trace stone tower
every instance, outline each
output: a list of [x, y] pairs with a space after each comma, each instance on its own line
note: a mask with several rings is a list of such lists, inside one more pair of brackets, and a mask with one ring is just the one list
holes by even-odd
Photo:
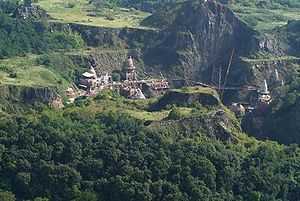
[[126, 71], [126, 80], [130, 81], [134, 81], [137, 80], [137, 74], [135, 70], [136, 70], [136, 67], [134, 66], [133, 59], [130, 55], [128, 58], [128, 65]]

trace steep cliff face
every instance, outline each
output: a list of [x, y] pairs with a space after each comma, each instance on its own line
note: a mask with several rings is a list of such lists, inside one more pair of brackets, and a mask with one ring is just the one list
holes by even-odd
[[172, 107], [172, 109], [167, 117], [161, 120], [157, 120], [150, 123], [148, 127], [164, 130], [166, 129], [172, 136], [179, 132], [184, 133], [186, 137], [191, 137], [192, 135], [205, 134], [209, 137], [221, 140], [234, 142], [242, 132], [239, 123], [234, 114], [230, 112], [230, 110], [224, 107], [221, 102], [218, 94], [215, 90], [205, 87], [188, 87], [169, 91], [156, 102], [151, 105], [149, 109], [153, 111], [160, 111]]
[[175, 105], [181, 107], [187, 107], [192, 105], [196, 103], [204, 106], [215, 107], [213, 106], [218, 106], [221, 104], [220, 99], [216, 91], [213, 90], [209, 88], [199, 87], [192, 87], [190, 88], [185, 88], [177, 90], [172, 90], [170, 91], [166, 94], [156, 103], [152, 106], [152, 110], [159, 110], [167, 108], [168, 106]]
[[142, 75], [144, 71], [144, 65], [142, 59], [142, 54], [140, 50], [136, 49], [121, 49], [119, 50], [103, 50], [95, 51], [91, 54], [89, 58], [90, 60], [92, 59], [97, 64], [96, 69], [99, 73], [103, 73], [105, 72], [109, 73], [122, 71], [126, 66], [127, 68], [127, 59], [129, 55], [133, 56], [135, 60], [135, 64], [138, 68], [137, 69], [139, 75]]
[[7, 85], [3, 85], [1, 86], [0, 87], [0, 108], [2, 111], [13, 112], [21, 110], [28, 108], [37, 104], [44, 104], [51, 105], [52, 101], [57, 101], [59, 97], [57, 90], [58, 89], [47, 87], [29, 87], [21, 86]]
[[255, 85], [257, 83], [262, 83], [265, 78], [270, 85], [274, 85], [276, 81], [276, 69], [278, 73], [278, 81], [282, 80], [285, 82], [288, 80], [291, 74], [296, 72], [296, 70], [294, 66], [299, 61], [295, 58], [291, 57], [292, 58], [286, 57], [279, 57], [271, 59], [243, 60], [242, 65], [245, 65], [245, 69], [246, 68], [250, 70], [248, 83], [251, 84]]
[[[233, 67], [232, 71], [241, 71], [236, 65], [240, 55], [246, 55], [259, 48], [259, 42], [254, 31], [249, 28], [235, 16], [231, 10], [222, 5], [212, 1], [199, 3], [189, 1], [181, 4], [172, 11], [166, 11], [173, 13], [172, 20], [159, 26], [164, 28], [165, 36], [158, 44], [146, 51], [146, 56], [148, 62], [154, 65], [160, 65], [162, 70], [169, 72], [174, 76], [179, 76], [188, 79], [207, 81], [211, 81], [214, 68], [222, 67], [225, 72], [233, 51]], [[158, 18], [154, 13], [153, 18]], [[146, 20], [151, 23], [151, 18]]]
[[[87, 66], [89, 65], [88, 63], [92, 61], [96, 62], [96, 69], [98, 73], [108, 72], [119, 71], [126, 65], [127, 58], [129, 55], [134, 57], [137, 68], [141, 75], [145, 71], [149, 72], [153, 72], [155, 74], [159, 74], [160, 70], [153, 70], [155, 66], [148, 65], [144, 65], [144, 54], [145, 50], [154, 45], [159, 39], [163, 33], [156, 30], [148, 30], [128, 28], [118, 29], [120, 28], [113, 28], [95, 27], [83, 25], [75, 24], [53, 24], [52, 27], [53, 29], [62, 30], [66, 30], [70, 29], [79, 33], [89, 47], [96, 48], [92, 51], [90, 51], [88, 55], [83, 55], [85, 61]], [[82, 55], [77, 53], [73, 58], [75, 60], [82, 59]]]
[[121, 49], [119, 48], [127, 49], [147, 47], [152, 45], [160, 38], [162, 33], [155, 29], [149, 29], [127, 28], [114, 28], [96, 27], [84, 25], [76, 24], [61, 24], [53, 24], [53, 28], [61, 30], [73, 29], [72, 30], [80, 33], [82, 37], [86, 42], [88, 46], [95, 47], [100, 47], [98, 46], [109, 48], [115, 48]]
[[277, 40], [282, 51], [283, 52], [286, 54], [297, 56], [299, 57], [300, 55], [300, 20], [294, 20], [288, 22], [287, 25], [281, 27], [273, 31], [272, 36]]
[[209, 113], [205, 116], [192, 117], [175, 120], [166, 120], [158, 122], [154, 122], [148, 127], [153, 128], [160, 130], [166, 130], [171, 131], [172, 135], [176, 135], [179, 131], [180, 132], [184, 133], [185, 137], [191, 137], [200, 133], [208, 136], [208, 137], [224, 141], [233, 142], [237, 142], [239, 136], [242, 132], [238, 122], [233, 115], [228, 114], [223, 110], [214, 111]]

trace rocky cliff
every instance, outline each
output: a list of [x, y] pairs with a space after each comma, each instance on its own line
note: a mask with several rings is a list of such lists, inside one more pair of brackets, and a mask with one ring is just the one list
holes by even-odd
[[[153, 65], [160, 65], [163, 71], [170, 72], [170, 75], [182, 77], [186, 79], [200, 80], [208, 82], [212, 81], [214, 69], [222, 68], [222, 72], [225, 73], [232, 53], [233, 51], [233, 67], [232, 71], [241, 71], [237, 65], [240, 56], [249, 54], [259, 48], [259, 41], [257, 37], [257, 33], [248, 27], [235, 16], [231, 10], [224, 6], [213, 1], [205, 2], [193, 2], [190, 1], [179, 4], [176, 8], [173, 7], [165, 13], [172, 13], [171, 20], [162, 24], [153, 24], [162, 28], [165, 33], [165, 37], [161, 39], [159, 43], [147, 50], [146, 57], [150, 59], [147, 61]], [[158, 19], [161, 13], [157, 13], [145, 21], [149, 24]]]
[[0, 110], [8, 112], [14, 112], [22, 110], [27, 109], [36, 105], [41, 105], [43, 104], [48, 105], [52, 105], [53, 102], [58, 102], [56, 101], [60, 98], [58, 94], [57, 89], [49, 87], [29, 87], [21, 86], [7, 85], [4, 85], [0, 86]]
[[148, 127], [153, 128], [160, 130], [166, 130], [170, 131], [175, 137], [178, 132], [184, 133], [184, 137], [190, 137], [200, 134], [198, 133], [204, 134], [211, 138], [229, 142], [233, 142], [233, 143], [238, 141], [239, 136], [242, 132], [238, 122], [235, 117], [229, 114], [223, 110], [218, 110], [207, 114], [206, 116], [202, 116], [185, 118], [177, 120], [167, 120], [158, 122], [154, 122]]
[[275, 38], [277, 42], [279, 47], [283, 53], [295, 56], [300, 56], [300, 27], [300, 20], [292, 20], [287, 23], [287, 25], [281, 27], [274, 30], [273, 31], [270, 35], [274, 38]]
[[152, 128], [162, 130], [166, 130], [176, 137], [177, 132], [184, 133], [185, 137], [191, 137], [192, 135], [205, 134], [209, 137], [218, 139], [224, 141], [228, 141], [235, 142], [241, 133], [241, 128], [238, 121], [233, 113], [223, 106], [216, 91], [205, 87], [188, 87], [186, 88], [172, 90], [167, 93], [151, 106], [150, 105], [150, 110], [155, 111], [160, 111], [171, 107], [172, 109], [167, 118], [160, 121], [155, 121], [150, 123], [149, 128]]
[[212, 107], [217, 106], [219, 106], [221, 103], [218, 95], [217, 92], [209, 88], [201, 87], [188, 87], [190, 88], [185, 88], [176, 90], [172, 90], [159, 99], [159, 101], [152, 106], [152, 110], [158, 110], [165, 109], [169, 106], [173, 105], [181, 107], [188, 107], [193, 105], [194, 104], [199, 104], [207, 107], [208, 106]]

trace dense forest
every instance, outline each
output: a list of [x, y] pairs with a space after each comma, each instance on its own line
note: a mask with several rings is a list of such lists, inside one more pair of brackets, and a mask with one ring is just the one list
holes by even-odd
[[300, 149], [296, 146], [285, 147], [275, 143], [267, 142], [262, 143], [252, 140], [239, 144], [226, 143], [208, 138], [200, 133], [188, 138], [183, 135], [169, 136], [174, 130], [165, 131], [148, 129], [142, 123], [126, 115], [114, 112], [97, 114], [94, 118], [87, 116], [75, 109], [65, 112], [56, 112], [45, 109], [41, 112], [8, 118], [1, 118], [0, 145], [0, 200], [59, 200], [64, 201], [75, 200], [81, 201], [86, 200], [90, 201], [103, 200], [107, 201], [126, 200], [137, 200], [178, 201], [182, 200], [233, 201], [270, 201], [299, 200], [300, 184], [299, 175]]
[[44, 53], [50, 50], [59, 49], [77, 48], [83, 46], [83, 41], [79, 35], [69, 30], [63, 31], [51, 31], [48, 24], [46, 19], [41, 19], [37, 21], [29, 20], [25, 20], [22, 18], [17, 17], [13, 17], [15, 11], [17, 7], [17, 2], [11, 1], [0, 1], [0, 58], [9, 57], [19, 55], [23, 55], [26, 53]]

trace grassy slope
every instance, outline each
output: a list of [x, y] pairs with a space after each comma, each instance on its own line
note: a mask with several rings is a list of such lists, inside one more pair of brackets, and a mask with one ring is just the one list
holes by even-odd
[[173, 91], [185, 93], [191, 93], [189, 94], [196, 93], [200, 93], [212, 95], [218, 96], [218, 95], [215, 90], [211, 89], [213, 88], [205, 87], [198, 86], [196, 87], [187, 87], [179, 89], [173, 89]]
[[[44, 66], [36, 64], [37, 55], [28, 55], [23, 57], [17, 57], [1, 60], [0, 61], [0, 84], [5, 85], [33, 86], [55, 86], [59, 85], [64, 87], [67, 83], [59, 74], [48, 69]], [[16, 77], [9, 75], [16, 74]]]
[[[92, 48], [88, 48], [76, 49], [72, 50], [72, 49], [66, 51], [62, 50], [58, 50], [54, 52], [43, 55], [39, 55], [29, 54], [22, 56], [4, 59], [0, 59], [0, 85], [11, 85], [33, 87], [43, 87], [50, 86], [48, 87], [57, 86], [63, 90], [70, 86], [70, 81], [73, 79], [67, 74], [71, 71], [77, 70], [80, 72], [82, 71], [84, 66], [79, 66], [75, 63], [68, 63], [71, 61], [65, 61], [65, 57], [69, 59], [76, 57], [81, 58], [87, 57], [87, 56], [96, 52], [105, 53], [110, 53], [128, 51], [124, 49], [112, 49]], [[39, 64], [38, 60], [46, 56], [53, 62], [52, 67]], [[15, 73], [16, 77], [12, 76]]]
[[[118, 9], [115, 11], [113, 10], [103, 9], [93, 13], [97, 13], [97, 17], [88, 16], [89, 12], [95, 10], [95, 9], [92, 5], [88, 4], [88, 0], [40, 0], [38, 4], [39, 5], [48, 12], [48, 13], [53, 19], [53, 21], [65, 23], [74, 23], [88, 25], [92, 26], [109, 27], [115, 28], [126, 27], [133, 27], [146, 28], [144, 27], [140, 27], [140, 22], [145, 18], [151, 14], [148, 13], [135, 10], [131, 11], [123, 9]], [[114, 18], [114, 20], [108, 20], [106, 16], [110, 16]], [[71, 5], [69, 4], [76, 5], [73, 7], [67, 5]]]
[[[156, 112], [152, 112], [146, 111], [150, 104], [157, 100], [156, 98], [152, 99], [142, 100], [130, 100], [120, 96], [110, 91], [104, 91], [95, 98], [90, 98], [84, 101], [77, 107], [70, 106], [64, 109], [67, 112], [71, 112], [76, 111], [80, 112], [84, 116], [93, 118], [96, 114], [103, 113], [108, 113], [112, 112], [123, 113], [127, 114], [137, 119], [144, 121], [159, 121], [167, 117], [170, 111], [171, 110], [164, 110]], [[78, 101], [77, 103], [74, 105], [78, 105]]]
[[[150, 13], [143, 12], [135, 10], [119, 9], [112, 10], [108, 9], [99, 9], [96, 11], [94, 6], [88, 4], [88, 0], [40, 0], [37, 4], [47, 11], [53, 19], [53, 21], [65, 23], [75, 23], [93, 26], [108, 27], [117, 28], [124, 27], [147, 28], [140, 25], [143, 19], [144, 19], [150, 15]], [[279, 26], [285, 25], [288, 20], [300, 19], [300, 8], [278, 6], [275, 8], [260, 8], [255, 4], [259, 1], [253, 0], [248, 3], [245, 1], [238, 0], [233, 2], [229, 6], [242, 20], [255, 29], [262, 32], [267, 31]], [[97, 14], [96, 17], [88, 16], [89, 13]], [[114, 18], [114, 20], [108, 20], [107, 16]]]
[[259, 8], [256, 6], [252, 4], [245, 5], [245, 3], [242, 3], [237, 1], [229, 5], [229, 6], [237, 15], [239, 17], [249, 25], [253, 28], [258, 31], [265, 32], [269, 31], [277, 27], [287, 24], [288, 20], [300, 20], [300, 8], [294, 8], [290, 7], [278, 6], [278, 8]]
[[[137, 119], [145, 121], [159, 121], [167, 118], [169, 114], [173, 108], [170, 108], [152, 112], [148, 109], [160, 99], [159, 97], [143, 100], [130, 100], [118, 95], [118, 94], [108, 90], [101, 93], [94, 98], [90, 98], [84, 101], [79, 105], [86, 105], [83, 107], [77, 108], [71, 107], [67, 108], [70, 112], [75, 109], [78, 109], [84, 114], [92, 117], [98, 113], [116, 112], [129, 114], [131, 116]], [[225, 107], [221, 105], [215, 108], [211, 107], [206, 107], [199, 105], [199, 108], [191, 106], [184, 107], [178, 106], [177, 105], [176, 110], [184, 117], [192, 117], [201, 115], [220, 108], [220, 109]], [[175, 90], [184, 93], [195, 93], [212, 94], [218, 96], [214, 90], [208, 88], [200, 87], [187, 87], [187, 88]]]

